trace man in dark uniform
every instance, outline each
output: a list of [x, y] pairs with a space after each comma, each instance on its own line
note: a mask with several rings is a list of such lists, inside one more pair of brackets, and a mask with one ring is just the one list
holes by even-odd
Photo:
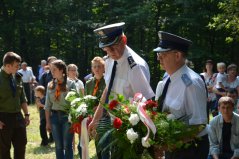
[[[207, 115], [207, 95], [204, 82], [200, 76], [188, 67], [185, 63], [188, 49], [192, 42], [186, 39], [175, 35], [170, 33], [159, 31], [159, 36], [160, 42], [158, 47], [154, 50], [157, 54], [161, 67], [166, 71], [168, 76], [163, 79], [163, 89], [161, 97], [159, 103], [159, 111], [167, 112], [171, 114], [177, 119], [184, 117], [186, 117], [185, 122], [196, 127], [200, 125], [206, 125], [208, 120]], [[197, 135], [202, 139], [194, 142], [191, 146], [186, 149], [181, 149], [176, 151], [170, 152], [166, 152], [165, 159], [206, 159], [208, 154], [209, 148], [208, 136], [205, 128], [204, 130]]]
[[[25, 150], [27, 142], [26, 130], [26, 126], [28, 126], [30, 122], [29, 118], [29, 114], [27, 106], [27, 100], [23, 89], [23, 85], [21, 75], [17, 72], [19, 68], [19, 65], [21, 61], [21, 57], [15, 53], [11, 52], [7, 52], [3, 58], [3, 65], [0, 71], [0, 159], [10, 159], [10, 149], [12, 144], [14, 148], [14, 158], [21, 159], [25, 159]], [[23, 110], [24, 116], [22, 115], [21, 110]]]

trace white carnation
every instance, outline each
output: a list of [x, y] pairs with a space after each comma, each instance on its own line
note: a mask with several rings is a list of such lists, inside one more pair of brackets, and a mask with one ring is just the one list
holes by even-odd
[[137, 124], [139, 121], [140, 120], [137, 114], [131, 114], [128, 120], [129, 120], [129, 121], [133, 126]]
[[84, 96], [84, 99], [88, 100], [91, 99], [97, 99], [97, 97], [91, 95], [88, 95]]
[[74, 106], [72, 107], [76, 106], [76, 103], [81, 101], [81, 98], [77, 98], [75, 99], [71, 102], [71, 106]]
[[133, 130], [133, 128], [129, 129], [128, 129], [126, 133], [128, 139], [130, 140], [131, 144], [138, 138], [138, 133]]
[[87, 105], [84, 103], [83, 103], [76, 109], [77, 110], [75, 111], [81, 115], [85, 115], [87, 112]]
[[68, 91], [66, 98], [65, 96], [65, 100], [69, 101], [71, 97], [76, 95], [76, 92], [72, 91], [70, 91], [69, 93]]
[[176, 119], [175, 115], [172, 114], [168, 114], [167, 117], [167, 119], [172, 120]]
[[143, 137], [141, 141], [142, 145], [142, 146], [147, 148], [151, 146], [148, 141], [147, 139], [146, 141], [146, 137]]

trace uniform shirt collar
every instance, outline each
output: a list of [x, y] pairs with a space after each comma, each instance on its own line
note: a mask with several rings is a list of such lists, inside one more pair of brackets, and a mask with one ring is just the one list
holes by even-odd
[[188, 66], [184, 65], [180, 68], [170, 76], [170, 80], [173, 81], [177, 79], [177, 78], [181, 78], [181, 76], [185, 71], [187, 68], [187, 67]]
[[123, 53], [123, 54], [121, 58], [117, 60], [118, 65], [122, 64], [125, 60], [126, 58], [127, 60], [128, 54], [127, 47], [126, 45]]

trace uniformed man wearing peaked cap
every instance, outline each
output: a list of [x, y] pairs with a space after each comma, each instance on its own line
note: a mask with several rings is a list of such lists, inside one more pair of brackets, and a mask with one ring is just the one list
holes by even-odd
[[112, 45], [116, 43], [120, 40], [120, 37], [123, 33], [123, 28], [125, 24], [124, 22], [120, 22], [122, 23], [117, 23], [105, 26], [94, 30], [94, 31], [97, 35], [99, 39], [99, 48], [107, 47], [108, 46]]
[[[110, 92], [113, 92], [124, 95], [126, 99], [134, 96], [134, 94], [139, 92], [142, 93], [145, 98], [149, 99], [154, 97], [154, 93], [151, 88], [149, 83], [150, 79], [150, 74], [148, 64], [136, 53], [129, 47], [127, 45], [127, 37], [124, 35], [123, 28], [126, 23], [122, 22], [105, 26], [99, 28], [94, 30], [98, 38], [99, 42], [99, 47], [103, 49], [107, 53], [108, 57], [105, 62], [105, 77], [106, 87], [102, 96], [102, 103], [107, 102], [107, 98]], [[89, 126], [89, 131], [93, 128], [100, 118], [103, 112], [103, 108], [100, 104], [97, 110], [92, 121]], [[112, 153], [112, 158], [120, 158], [120, 156], [114, 157]]]
[[[159, 103], [159, 111], [167, 112], [171, 114], [176, 118], [180, 118], [184, 117], [185, 122], [191, 125], [206, 125], [208, 120], [207, 117], [207, 111], [206, 107], [207, 103], [207, 99], [205, 85], [201, 77], [196, 73], [188, 67], [187, 67], [185, 63], [188, 50], [192, 42], [189, 40], [173, 34], [163, 31], [159, 31], [158, 35], [160, 41], [158, 47], [152, 50], [157, 53], [157, 57], [162, 67], [166, 72], [169, 77], [163, 78], [163, 88], [161, 97]], [[165, 159], [206, 159], [208, 154], [209, 148], [208, 138], [206, 130], [204, 130], [197, 135], [201, 137], [200, 141], [196, 141], [195, 140], [196, 144], [192, 144], [189, 148], [180, 150], [173, 152], [165, 152]]]

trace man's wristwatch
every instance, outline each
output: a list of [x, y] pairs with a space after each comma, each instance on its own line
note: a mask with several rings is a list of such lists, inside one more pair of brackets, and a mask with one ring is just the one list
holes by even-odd
[[29, 117], [30, 115], [30, 113], [26, 113], [25, 116], [25, 117]]

